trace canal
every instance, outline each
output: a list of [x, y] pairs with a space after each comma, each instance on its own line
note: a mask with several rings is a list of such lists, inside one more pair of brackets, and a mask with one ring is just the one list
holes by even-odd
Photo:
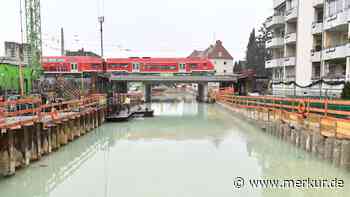
[[[232, 113], [218, 105], [199, 104], [195, 102], [179, 102], [175, 103], [153, 103], [152, 107], [155, 111], [156, 117], [151, 119], [137, 119], [124, 123], [108, 123], [99, 128], [95, 132], [91, 132], [50, 155], [24, 169], [17, 171], [15, 176], [8, 178], [0, 178], [0, 197], [49, 197], [76, 196], [93, 197], [138, 196], [161, 197], [214, 197], [251, 196], [256, 197], [267, 196], [348, 196], [350, 192], [350, 173], [336, 168], [287, 143], [265, 133], [245, 119]], [[248, 184], [249, 179], [336, 179], [344, 181], [345, 188], [309, 189], [298, 188], [288, 189], [271, 189], [253, 188]], [[239, 189], [235, 188], [234, 180], [237, 176], [245, 179], [245, 185]]]

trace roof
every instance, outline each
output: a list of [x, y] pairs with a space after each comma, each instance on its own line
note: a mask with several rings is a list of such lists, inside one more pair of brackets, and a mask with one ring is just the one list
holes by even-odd
[[204, 51], [194, 50], [189, 57], [190, 58], [198, 57], [202, 58], [217, 59], [226, 59], [233, 60], [233, 58], [229, 52], [227, 50], [222, 44], [222, 41], [218, 40], [217, 40], [215, 44], [216, 45], [211, 45], [206, 49]]

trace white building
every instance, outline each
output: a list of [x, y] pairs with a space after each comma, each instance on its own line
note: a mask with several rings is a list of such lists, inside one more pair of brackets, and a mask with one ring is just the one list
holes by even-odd
[[[273, 93], [276, 95], [310, 95], [317, 96], [322, 95], [333, 96], [338, 95], [342, 92], [343, 85], [337, 85], [337, 82], [349, 81], [350, 77], [350, 45], [348, 44], [349, 32], [350, 6], [350, 0], [273, 0], [274, 6], [274, 15], [268, 18], [265, 24], [272, 32], [273, 38], [266, 43], [267, 48], [271, 50], [272, 58], [266, 62], [266, 68], [272, 69], [273, 77]], [[287, 83], [294, 81], [301, 86], [307, 86], [321, 79], [325, 82], [315, 84], [311, 87], [303, 88]]]
[[210, 45], [206, 50], [202, 51], [194, 50], [190, 56], [188, 57], [196, 57], [207, 58], [214, 64], [216, 72], [216, 75], [232, 75], [233, 73], [233, 69], [234, 65], [233, 58], [231, 55], [225, 48], [222, 44], [222, 41], [218, 40], [217, 40], [215, 44], [216, 45]]

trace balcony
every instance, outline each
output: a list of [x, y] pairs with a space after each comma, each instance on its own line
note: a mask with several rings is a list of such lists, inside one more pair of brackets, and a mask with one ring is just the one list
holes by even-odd
[[324, 0], [313, 0], [313, 7], [317, 8], [321, 8], [323, 6], [324, 2]]
[[287, 82], [291, 82], [296, 80], [296, 75], [294, 74], [289, 74], [287, 73], [285, 80]]
[[320, 80], [321, 78], [322, 77], [318, 74], [313, 74], [311, 78], [311, 80], [316, 81]]
[[267, 28], [271, 28], [276, 26], [280, 26], [284, 25], [284, 16], [272, 16], [268, 18], [265, 23], [266, 27]]
[[328, 30], [342, 25], [347, 25], [348, 23], [348, 17], [349, 9], [346, 10], [332, 16], [327, 17], [324, 22], [323, 28], [324, 30]]
[[341, 73], [329, 73], [322, 78], [328, 81], [344, 81], [346, 78], [345, 74]]
[[265, 68], [270, 68], [281, 67], [283, 66], [283, 62], [284, 58], [278, 58], [280, 59], [275, 59], [269, 60], [265, 62]]
[[273, 7], [275, 8], [279, 6], [285, 2], [287, 0], [273, 0]]
[[279, 48], [283, 47], [284, 43], [284, 38], [280, 37], [275, 37], [277, 38], [273, 38], [267, 41], [266, 42], [266, 48]]
[[283, 62], [284, 66], [295, 66], [296, 64], [296, 58], [294, 57], [288, 57], [284, 58], [284, 64]]
[[313, 50], [311, 52], [311, 61], [314, 62], [321, 62], [321, 51], [317, 51]]
[[296, 43], [296, 38], [297, 36], [296, 35], [298, 34], [294, 33], [290, 33], [285, 36], [285, 41], [284, 39], [285, 44], [291, 44]]
[[345, 44], [343, 45], [341, 45], [329, 48], [324, 49], [322, 53], [322, 60], [329, 60], [333, 59], [344, 58], [348, 55], [349, 55], [349, 45]]
[[295, 8], [292, 8], [286, 11], [285, 21], [292, 21], [296, 20], [298, 16], [298, 12], [297, 7], [293, 7]]
[[321, 34], [323, 31], [323, 23], [321, 22], [314, 22], [312, 25], [312, 34]]

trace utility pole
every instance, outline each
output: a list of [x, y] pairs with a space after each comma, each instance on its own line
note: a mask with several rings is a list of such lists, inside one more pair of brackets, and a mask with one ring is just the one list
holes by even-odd
[[[99, 16], [98, 19], [98, 21], [100, 25], [100, 34], [101, 50], [101, 54], [100, 54], [102, 62], [101, 60], [101, 70], [104, 70], [104, 63], [103, 59], [104, 55], [103, 40], [103, 24], [105, 19], [104, 16]], [[92, 88], [94, 92], [97, 92], [97, 82], [98, 84], [97, 75], [97, 71], [98, 73], [100, 69], [98, 69], [94, 75], [93, 73], [92, 79], [93, 83], [92, 81], [93, 86]]]
[[103, 42], [103, 24], [105, 19], [104, 16], [100, 16], [99, 18], [98, 16], [98, 20], [100, 24], [100, 34], [101, 50], [101, 57], [102, 59], [104, 55]]
[[61, 56], [65, 56], [65, 45], [64, 34], [64, 30], [65, 29], [61, 28]]

